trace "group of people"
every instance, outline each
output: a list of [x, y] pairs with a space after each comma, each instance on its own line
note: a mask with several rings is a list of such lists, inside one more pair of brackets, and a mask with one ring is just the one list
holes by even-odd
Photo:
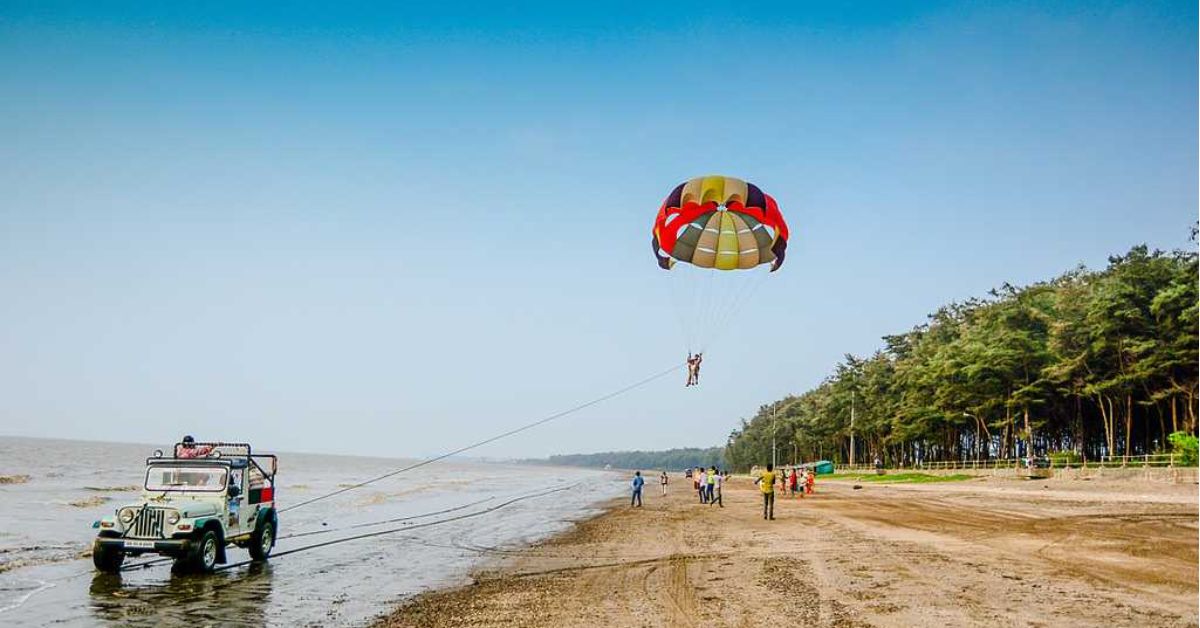
[[[811, 468], [793, 468], [776, 471], [773, 464], [767, 464], [765, 472], [758, 474], [754, 481], [758, 486], [763, 497], [763, 519], [774, 520], [774, 506], [777, 482], [780, 492], [803, 498], [807, 494], [812, 495], [815, 482], [815, 471]], [[688, 471], [701, 504], [716, 505], [723, 508], [722, 487], [730, 474], [713, 466], [707, 469], [699, 467]], [[642, 507], [642, 492], [646, 481], [638, 470], [634, 476], [632, 483], [631, 507]], [[666, 497], [669, 480], [667, 472], [662, 470], [659, 478], [662, 494]]]
[[[702, 467], [698, 467], [689, 472], [693, 480], [694, 488], [697, 492], [701, 503], [723, 507], [721, 491], [723, 481], [728, 477], [728, 473], [720, 471], [714, 466], [706, 470]], [[640, 471], [636, 471], [631, 484], [631, 507], [641, 507], [645, 480]], [[661, 471], [659, 478], [662, 496], [666, 496], [670, 480], [666, 471]]]
[[780, 491], [789, 491], [794, 498], [798, 493], [801, 498], [806, 494], [812, 494], [815, 481], [815, 474], [813, 468], [803, 469], [793, 468], [789, 470], [785, 469], [780, 472], [775, 472], [773, 464], [767, 464], [766, 469], [755, 481], [759, 486], [763, 499], [763, 519], [768, 520], [774, 520], [775, 484], [778, 479]]
[[793, 468], [789, 469], [784, 469], [779, 472], [780, 489], [787, 491], [792, 497], [798, 496], [802, 498], [807, 494], [812, 494], [815, 481], [815, 474], [812, 468], [805, 469]]
[[702, 467], [698, 467], [692, 470], [694, 489], [698, 492], [700, 504], [717, 505], [723, 509], [723, 502], [721, 492], [723, 481], [728, 478], [728, 473], [720, 471], [714, 466], [706, 470]]

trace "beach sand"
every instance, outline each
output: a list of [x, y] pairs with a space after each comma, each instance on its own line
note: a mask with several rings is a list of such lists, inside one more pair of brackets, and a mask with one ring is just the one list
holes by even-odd
[[818, 481], [817, 494], [801, 500], [779, 495], [774, 522], [762, 520], [760, 494], [747, 478], [733, 478], [725, 490], [725, 509], [701, 505], [687, 480], [675, 480], [666, 499], [648, 482], [644, 508], [632, 509], [624, 501], [537, 547], [507, 549], [465, 546], [492, 557], [469, 586], [417, 596], [377, 624], [386, 627], [513, 626], [763, 626], [773, 624], [812, 626], [1197, 626], [1197, 485], [1129, 480], [1028, 480], [985, 478], [953, 483], [898, 485], [863, 484], [860, 490], [848, 481]]

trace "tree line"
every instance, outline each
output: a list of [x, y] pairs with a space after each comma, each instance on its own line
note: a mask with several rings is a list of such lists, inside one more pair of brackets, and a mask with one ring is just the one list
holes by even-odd
[[982, 297], [940, 307], [926, 322], [906, 332], [884, 337], [884, 346], [871, 356], [847, 355], [815, 389], [762, 406], [729, 435], [725, 454], [732, 466], [742, 469], [770, 460], [773, 434], [780, 461], [827, 459], [842, 462], [853, 460], [868, 463], [879, 457], [886, 465], [907, 466], [926, 461], [990, 459], [1052, 454], [1091, 459], [1168, 451], [1171, 433], [1197, 434], [1198, 338], [1197, 254], [1194, 250], [1165, 252], [1138, 246], [1123, 255], [1110, 257], [1106, 269], [1094, 271], [1079, 267], [1048, 281], [1020, 287], [1005, 284]]
[[710, 448], [684, 448], [661, 451], [633, 451], [556, 455], [543, 459], [524, 461], [533, 463], [566, 466], [601, 468], [608, 466], [618, 469], [682, 471], [682, 469], [700, 467], [708, 468], [714, 466], [725, 469], [724, 448], [719, 446]]

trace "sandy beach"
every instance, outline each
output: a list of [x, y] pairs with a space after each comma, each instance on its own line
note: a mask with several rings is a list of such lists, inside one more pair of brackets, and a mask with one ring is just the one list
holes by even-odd
[[644, 509], [613, 501], [609, 510], [540, 545], [527, 548], [468, 547], [491, 558], [468, 586], [420, 595], [378, 622], [377, 626], [758, 626], [782, 623], [811, 626], [1197, 626], [1197, 485], [1136, 480], [1023, 480], [989, 477], [953, 483], [880, 485], [847, 481], [818, 481], [816, 495], [800, 500], [780, 496], [774, 521], [762, 520], [760, 495], [747, 478], [734, 478], [725, 489], [724, 509], [699, 504], [689, 480], [675, 479], [666, 498], [648, 483]]

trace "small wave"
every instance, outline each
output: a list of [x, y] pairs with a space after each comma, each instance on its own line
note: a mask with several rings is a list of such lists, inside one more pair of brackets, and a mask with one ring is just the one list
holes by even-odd
[[41, 565], [67, 562], [84, 558], [90, 557], [90, 550], [86, 545], [64, 544], [62, 545], [39, 545], [5, 548], [0, 548], [0, 574], [20, 568]]
[[[0, 599], [0, 613], [18, 608], [34, 595], [42, 591], [54, 587], [52, 583], [41, 580], [32, 580], [28, 586], [18, 586], [0, 585], [0, 594], [4, 594]], [[9, 598], [10, 593], [14, 596]]]
[[111, 500], [111, 498], [104, 496], [93, 496], [85, 499], [68, 502], [68, 505], [78, 508], [89, 508], [101, 505]]
[[0, 485], [20, 484], [24, 484], [30, 481], [31, 477], [32, 476], [20, 474], [18, 475], [0, 475]]
[[99, 492], [127, 492], [140, 490], [141, 487], [134, 485], [130, 485], [128, 486], [112, 486], [108, 487], [100, 486], [83, 486], [84, 490]]
[[362, 506], [372, 506], [381, 504], [387, 501], [387, 495], [379, 493], [375, 493], [357, 501], [355, 505]]

